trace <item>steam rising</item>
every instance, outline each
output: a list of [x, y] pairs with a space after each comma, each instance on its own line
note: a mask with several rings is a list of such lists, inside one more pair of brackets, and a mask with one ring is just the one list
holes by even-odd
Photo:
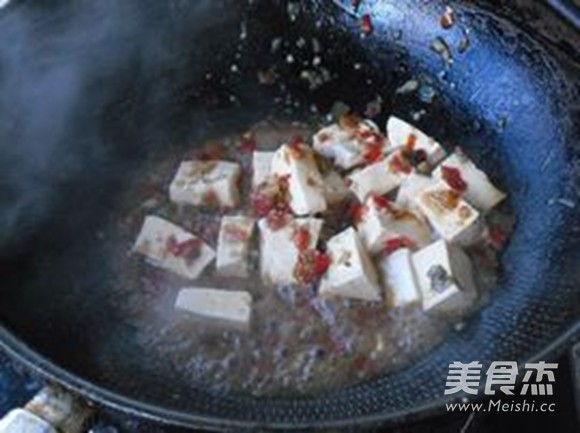
[[[0, 245], [26, 238], [46, 216], [55, 211], [53, 204], [69, 186], [87, 181], [112, 163], [113, 151], [102, 137], [108, 133], [103, 121], [111, 104], [116, 102], [138, 82], [149, 83], [141, 98], [129, 107], [125, 126], [128, 131], [142, 130], [144, 135], [148, 129], [147, 117], [162, 103], [171, 99], [171, 77], [162, 79], [168, 64], [183, 69], [177, 79], [182, 80], [187, 66], [177, 48], [195, 40], [196, 35], [203, 35], [229, 15], [223, 12], [210, 14], [209, 1], [184, 2], [175, 0], [170, 2], [101, 0], [95, 1], [80, 0], [73, 2], [50, 2], [50, 7], [41, 2], [14, 2], [0, 12]], [[187, 71], [192, 87], [197, 77], [190, 67]], [[198, 16], [193, 30], [187, 17]]]

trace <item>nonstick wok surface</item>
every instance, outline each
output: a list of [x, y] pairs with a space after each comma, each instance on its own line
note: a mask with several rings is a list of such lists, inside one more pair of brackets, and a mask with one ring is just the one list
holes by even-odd
[[[24, 2], [4, 10], [0, 20], [3, 36], [0, 45], [0, 204], [0, 337], [4, 348], [45, 374], [106, 405], [177, 424], [212, 428], [342, 426], [398, 419], [441, 407], [449, 362], [548, 359], [574, 335], [580, 302], [580, 157], [578, 125], [578, 67], [570, 50], [566, 55], [488, 8], [451, 2], [459, 21], [450, 31], [438, 25], [444, 2], [371, 1], [375, 34], [362, 39], [357, 19], [329, 1], [292, 2], [280, 1], [89, 1], [84, 1]], [[417, 125], [446, 144], [459, 144], [510, 194], [519, 224], [502, 259], [503, 277], [489, 306], [470, 320], [464, 331], [451, 333], [444, 343], [405, 370], [348, 389], [311, 398], [262, 399], [238, 394], [219, 395], [195, 388], [164, 364], [149, 362], [149, 349], [135, 343], [135, 333], [115, 305], [114, 275], [105, 243], [97, 236], [116, 216], [117, 200], [127, 185], [138, 181], [141, 166], [149, 153], [162, 148], [185, 150], [201, 138], [228, 133], [267, 117], [302, 119], [315, 107], [324, 114], [339, 100], [360, 111], [379, 94], [386, 103], [380, 123], [391, 113], [407, 118], [422, 108], [426, 112]], [[313, 91], [299, 75], [313, 55], [312, 37], [318, 40], [324, 65], [333, 79]], [[411, 95], [402, 95], [395, 90], [415, 76], [436, 90], [436, 98], [428, 104]], [[436, 37], [443, 37], [453, 52], [453, 64], [446, 63], [430, 46]], [[274, 86], [259, 85], [256, 72], [274, 66], [279, 78]], [[466, 35], [470, 41], [468, 50], [459, 54], [457, 46]], [[272, 40], [283, 37], [281, 50], [272, 50]], [[301, 36], [308, 42], [304, 49], [295, 44]]]

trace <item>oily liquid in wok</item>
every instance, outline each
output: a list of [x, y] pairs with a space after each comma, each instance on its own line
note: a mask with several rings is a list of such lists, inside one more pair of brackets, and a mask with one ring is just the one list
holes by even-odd
[[[274, 150], [295, 136], [310, 137], [315, 130], [306, 125], [264, 122], [252, 128], [252, 141], [239, 133], [199, 145], [189, 154], [153, 155], [149, 165], [133, 188], [126, 193], [124, 214], [112, 232], [120, 296], [113, 301], [136, 330], [136, 339], [152, 353], [152, 359], [141, 361], [163, 364], [192, 385], [208, 387], [218, 391], [241, 391], [261, 395], [310, 394], [339, 388], [403, 367], [444, 339], [447, 332], [459, 332], [463, 324], [424, 313], [421, 309], [387, 309], [384, 301], [372, 302], [341, 298], [318, 297], [316, 285], [264, 285], [260, 278], [258, 241], [255, 234], [250, 256], [250, 277], [246, 279], [220, 277], [210, 265], [199, 279], [192, 282], [150, 266], [141, 259], [128, 254], [145, 216], [152, 214], [165, 218], [193, 233], [215, 248], [223, 212], [213, 209], [176, 205], [169, 202], [166, 191], [179, 163], [188, 159], [220, 159], [239, 162], [242, 168], [241, 205], [235, 212], [251, 215], [250, 203], [252, 152], [255, 146], [258, 150]], [[253, 298], [251, 328], [245, 332], [193, 318], [185, 312], [174, 310], [176, 295], [183, 287], [201, 287], [249, 291]], [[466, 250], [473, 260], [480, 296], [478, 303], [483, 303], [494, 285], [497, 274], [497, 251], [484, 244]], [[327, 239], [350, 224], [345, 205], [333, 207], [325, 219], [322, 238]], [[488, 224], [504, 233], [511, 229], [512, 219], [504, 204], [487, 216]]]

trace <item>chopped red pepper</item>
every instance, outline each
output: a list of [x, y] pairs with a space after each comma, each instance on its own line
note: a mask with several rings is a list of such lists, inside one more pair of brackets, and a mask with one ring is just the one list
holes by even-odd
[[373, 195], [372, 197], [374, 202], [376, 206], [380, 208], [391, 209], [393, 208], [391, 201], [386, 198], [383, 196]]
[[367, 211], [367, 209], [365, 206], [358, 203], [351, 203], [348, 208], [347, 213], [350, 219], [355, 225], [361, 223], [364, 218], [365, 215]]
[[401, 155], [395, 155], [392, 159], [390, 163], [390, 167], [393, 172], [396, 173], [403, 173], [407, 174], [411, 173], [413, 168], [409, 162], [404, 159]]
[[508, 238], [507, 233], [500, 229], [496, 228], [490, 228], [489, 233], [489, 240], [494, 249], [499, 250], [503, 249], [507, 242]]
[[406, 150], [410, 152], [414, 151], [417, 140], [417, 136], [414, 134], [409, 134], [406, 144], [405, 143]]
[[256, 150], [257, 146], [256, 140], [250, 135], [248, 134], [244, 134], [246, 135], [243, 135], [240, 141], [240, 151], [245, 154], [254, 152]]
[[289, 145], [292, 146], [300, 145], [305, 143], [304, 137], [301, 135], [297, 134], [292, 136], [289, 141]]
[[377, 146], [368, 146], [366, 151], [363, 156], [364, 159], [367, 164], [371, 164], [377, 162], [381, 160], [383, 156], [383, 151], [381, 147]]
[[166, 242], [166, 248], [169, 253], [176, 257], [191, 258], [197, 257], [199, 255], [202, 243], [200, 239], [196, 238], [192, 238], [181, 242], [178, 242], [174, 236], [170, 236]]
[[251, 197], [251, 204], [254, 214], [259, 217], [265, 217], [272, 209], [275, 205], [275, 197], [264, 192], [258, 190], [253, 193]]
[[463, 178], [459, 169], [454, 167], [442, 166], [441, 171], [443, 180], [453, 189], [460, 192], [463, 192], [467, 190], [468, 186], [466, 182]]
[[202, 198], [202, 202], [204, 206], [211, 207], [219, 207], [220, 205], [220, 201], [218, 196], [215, 190], [211, 189], [209, 189], [203, 194]]
[[374, 32], [374, 28], [371, 16], [370, 14], [366, 14], [361, 17], [361, 21], [360, 23], [361, 29], [364, 35], [369, 36], [373, 34]]
[[301, 227], [294, 232], [293, 239], [295, 245], [299, 252], [304, 252], [310, 247], [311, 237], [310, 231], [307, 228]]
[[331, 263], [331, 258], [326, 254], [317, 250], [311, 250], [306, 251], [299, 255], [298, 261], [294, 270], [294, 275], [300, 284], [305, 285], [312, 284], [318, 281], [327, 271]]
[[384, 246], [383, 253], [388, 256], [401, 249], [405, 249], [406, 248], [411, 249], [415, 249], [415, 244], [412, 240], [407, 237], [401, 237], [390, 239], [386, 241]]
[[315, 257], [315, 262], [314, 271], [316, 275], [321, 276], [325, 274], [329, 268], [332, 262], [330, 256], [324, 253], [318, 252]]

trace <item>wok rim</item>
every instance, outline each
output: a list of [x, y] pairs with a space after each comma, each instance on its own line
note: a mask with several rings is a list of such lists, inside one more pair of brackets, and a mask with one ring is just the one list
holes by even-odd
[[[367, 425], [375, 425], [388, 426], [404, 420], [413, 422], [444, 413], [445, 404], [464, 401], [464, 395], [446, 396], [442, 393], [441, 397], [426, 404], [415, 406], [411, 409], [345, 418], [329, 421], [288, 423], [274, 420], [262, 422], [233, 419], [226, 419], [174, 410], [126, 396], [101, 386], [74, 373], [58, 365], [30, 347], [22, 340], [0, 323], [0, 350], [14, 360], [22, 364], [34, 374], [45, 380], [59, 384], [76, 395], [85, 399], [89, 402], [119, 413], [174, 427], [211, 429], [213, 431], [222, 431], [233, 428], [244, 429], [267, 428], [277, 430], [290, 430], [344, 428]], [[553, 360], [571, 347], [573, 343], [580, 340], [580, 321], [572, 324], [553, 340], [524, 362], [533, 362]], [[479, 392], [473, 401], [484, 401], [486, 397]]]
[[[291, 423], [278, 421], [274, 419], [262, 422], [245, 420], [237, 418], [222, 418], [172, 409], [163, 405], [148, 403], [135, 397], [131, 397], [100, 385], [96, 381], [87, 379], [55, 363], [29, 345], [0, 322], [0, 351], [41, 379], [58, 384], [78, 396], [105, 409], [173, 427], [192, 428], [201, 428], [213, 431], [222, 431], [233, 428], [246, 430], [260, 428], [279, 430], [325, 429], [332, 428], [342, 429], [355, 426], [372, 425], [390, 426], [402, 421], [414, 422], [445, 413], [445, 404], [462, 401], [465, 396], [461, 395], [446, 396], [441, 392], [441, 397], [420, 405], [416, 405], [409, 409], [327, 420]], [[580, 341], [580, 319], [561, 330], [558, 335], [523, 362], [549, 361], [562, 355], [576, 342]], [[481, 392], [475, 397], [471, 397], [473, 401], [483, 401], [487, 399]], [[339, 7], [338, 1], [333, 0], [334, 7]], [[555, 4], [564, 3], [559, 0], [552, 0]]]

